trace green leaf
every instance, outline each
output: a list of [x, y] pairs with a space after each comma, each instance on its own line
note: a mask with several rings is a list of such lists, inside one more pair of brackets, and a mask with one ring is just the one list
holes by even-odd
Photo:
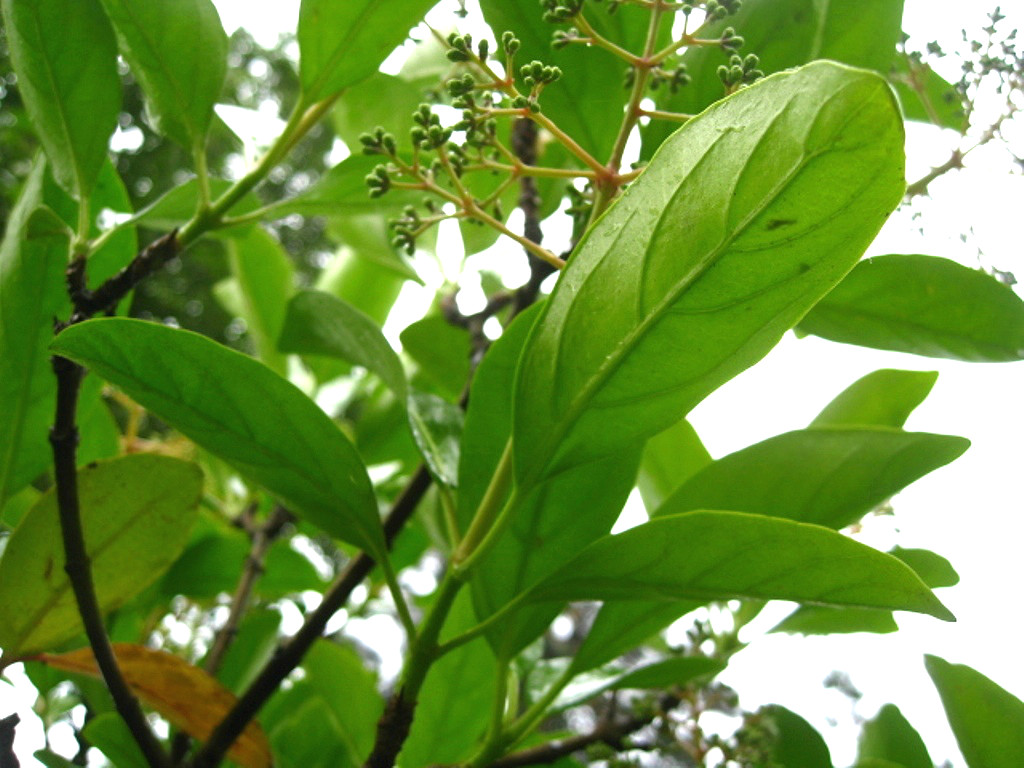
[[1019, 763], [1019, 757], [1024, 751], [1024, 702], [967, 665], [952, 664], [936, 656], [925, 655], [925, 666], [940, 695], [946, 714], [965, 760], [969, 768], [1011, 768]]
[[52, 318], [63, 316], [68, 306], [63, 274], [67, 261], [68, 231], [52, 211], [39, 208], [46, 165], [40, 158], [35, 164], [9, 217], [0, 249], [0, 506], [11, 495], [28, 484], [48, 466], [52, 456], [46, 436], [53, 419], [53, 406], [56, 387], [46, 350], [52, 335]]
[[[137, 454], [87, 466], [78, 472], [78, 486], [84, 535], [99, 604], [104, 612], [113, 610], [146, 588], [173, 562], [185, 545], [201, 494], [203, 479], [200, 469], [192, 463], [152, 454]], [[81, 632], [81, 624], [70, 582], [64, 570], [64, 556], [55, 491], [45, 493], [15, 531], [0, 561], [0, 613], [7, 618], [0, 625], [0, 645], [8, 657], [52, 649]]]
[[889, 255], [868, 259], [861, 263], [801, 321], [797, 331], [841, 342], [932, 357], [949, 358], [973, 362], [998, 362], [1024, 359], [1024, 302], [1007, 286], [986, 273], [966, 267], [946, 259], [922, 255]]
[[275, 706], [276, 699], [271, 701], [264, 709], [261, 719], [268, 723], [274, 756], [274, 765], [280, 768], [356, 768], [360, 764], [354, 761], [346, 744], [342, 726], [338, 721], [328, 703], [305, 684], [301, 682], [284, 692], [285, 696], [278, 697], [288, 702]]
[[770, 705], [759, 709], [759, 715], [771, 721], [773, 734], [771, 749], [771, 756], [773, 763], [788, 768], [832, 768], [832, 760], [827, 746], [823, 738], [806, 720], [795, 713], [779, 705]]
[[351, 647], [324, 639], [316, 642], [304, 658], [302, 666], [306, 674], [305, 680], [312, 689], [318, 693], [329, 706], [339, 725], [342, 737], [353, 764], [360, 765], [369, 754], [374, 742], [375, 727], [385, 705], [377, 689], [376, 676], [366, 668], [358, 653]]
[[88, 739], [88, 743], [104, 754], [112, 764], [122, 768], [148, 768], [149, 764], [122, 718], [116, 712], [106, 712], [93, 717], [85, 725], [82, 730], [82, 735]]
[[[348, 303], [368, 316], [380, 326], [384, 324], [391, 309], [398, 297], [405, 279], [414, 279], [421, 283], [415, 273], [407, 274], [401, 270], [411, 271], [391, 249], [382, 252], [386, 258], [380, 259], [367, 255], [361, 250], [342, 248], [320, 274], [314, 286], [317, 290], [329, 293]], [[357, 222], [364, 217], [351, 217]]]
[[269, 368], [282, 375], [287, 374], [287, 360], [278, 352], [277, 341], [281, 334], [285, 319], [286, 306], [295, 289], [294, 267], [283, 247], [273, 236], [261, 227], [254, 227], [236, 237], [228, 239], [225, 244], [230, 265], [239, 287], [243, 305], [243, 318], [246, 322], [249, 335], [254, 343], [256, 354]]
[[[931, 123], [963, 133], [966, 129], [968, 123], [961, 96], [953, 86], [928, 66], [923, 75], [916, 72], [912, 73], [905, 55], [897, 54], [890, 68], [889, 78], [896, 91], [907, 120]], [[919, 79], [921, 83], [915, 83], [915, 79]]]
[[726, 668], [726, 662], [716, 659], [699, 656], [666, 659], [630, 670], [616, 669], [597, 670], [593, 673], [576, 677], [558, 697], [552, 708], [559, 711], [581, 704], [603, 692], [611, 690], [640, 689], [661, 689], [687, 685], [698, 679], [712, 677]]
[[653, 515], [673, 514], [696, 509], [736, 510], [802, 521], [839, 529], [860, 519], [867, 512], [907, 485], [960, 456], [970, 444], [965, 438], [924, 433], [910, 433], [883, 427], [822, 428], [784, 433], [717, 460], [689, 478]]
[[[867, 0], [855, 4], [816, 0], [745, 0], [737, 13], [702, 26], [699, 35], [703, 39], [719, 38], [727, 27], [732, 27], [745, 39], [741, 53], [752, 52], [760, 58], [758, 68], [767, 73], [775, 73], [819, 59], [827, 59], [887, 74], [897, 56], [896, 46], [901, 30], [903, 0]], [[728, 63], [729, 54], [714, 46], [694, 46], [687, 49], [681, 58], [693, 80], [673, 95], [664, 88], [656, 97], [659, 109], [696, 115], [723, 96], [724, 87], [717, 73], [717, 67]], [[644, 132], [645, 155], [649, 155], [674, 129], [673, 123], [653, 121]]]
[[356, 450], [335, 424], [305, 395], [257, 361], [196, 334], [143, 321], [113, 318], [88, 321], [64, 330], [51, 345], [52, 351], [87, 366], [204, 448], [212, 452], [261, 485], [324, 532], [381, 556], [384, 538], [372, 486]]
[[378, 375], [401, 402], [406, 401], [408, 388], [402, 363], [384, 336], [379, 325], [364, 313], [342, 300], [322, 291], [299, 291], [289, 303], [277, 346], [282, 352], [333, 357], [361, 366]]
[[728, 98], [681, 128], [653, 159], [643, 174], [585, 236], [559, 281], [526, 346], [517, 383], [513, 448], [516, 483], [525, 488], [573, 465], [591, 461], [665, 428], [723, 383], [764, 356], [786, 331], [850, 269], [903, 194], [903, 126], [889, 87], [877, 75], [819, 61], [796, 71], [772, 76]]
[[[353, 151], [360, 146], [359, 136], [379, 126], [383, 127], [401, 142], [406, 142], [411, 128], [415, 125], [412, 115], [420, 103], [424, 102], [429, 91], [438, 88], [438, 77], [419, 78], [411, 80], [403, 76], [387, 74], [379, 71], [344, 91], [331, 115], [334, 128], [338, 135]], [[379, 163], [383, 158], [377, 157], [374, 162]]]
[[931, 390], [938, 376], [938, 372], [882, 369], [868, 374], [852, 384], [829, 403], [811, 423], [811, 427], [830, 427], [860, 425], [873, 425], [897, 428], [902, 428], [910, 414], [922, 403]]
[[[382, 211], [400, 211], [405, 205], [422, 203], [422, 193], [415, 193], [402, 190], [391, 190], [380, 198], [371, 198], [364, 178], [382, 161], [379, 157], [358, 154], [350, 156], [331, 168], [314, 184], [298, 194], [266, 207], [267, 219], [280, 218], [296, 213], [306, 216], [323, 215], [333, 217], [361, 214], [378, 213]], [[354, 6], [357, 0], [351, 0]]]
[[[882, 634], [894, 632], [898, 627], [891, 611], [863, 608], [819, 606], [801, 606], [769, 631], [806, 635], [845, 634], [859, 632]], [[959, 576], [946, 559], [930, 551], [897, 547], [888, 552], [911, 567], [928, 587], [935, 588], [952, 586], [959, 582]]]
[[833, 531], [808, 524], [750, 514], [716, 511], [698, 511], [655, 519], [620, 534], [601, 538], [529, 592], [529, 601], [690, 599], [719, 600], [735, 598], [780, 599], [822, 604], [887, 608], [925, 613], [947, 621], [954, 618], [910, 568], [891, 556], [877, 551]]
[[404, 41], [411, 27], [416, 26], [436, 0], [406, 0], [400, 4], [382, 4], [376, 0], [302, 0], [299, 13], [298, 36], [300, 55], [300, 78], [304, 103], [311, 104], [331, 96], [341, 90], [373, 74], [388, 55]]
[[[480, 618], [487, 617], [579, 552], [583, 547], [611, 529], [633, 485], [640, 447], [632, 446], [604, 460], [573, 469], [541, 485], [524, 497], [507, 529], [477, 568], [472, 584], [475, 605]], [[515, 368], [526, 336], [540, 309], [532, 308], [515, 320], [488, 351], [474, 377], [464, 431], [457, 520], [465, 532], [498, 464], [511, 427], [512, 393]], [[559, 606], [546, 605], [522, 609], [488, 636], [497, 653], [509, 658], [542, 633], [557, 613]]]
[[265, 663], [269, 661], [278, 645], [278, 633], [281, 622], [281, 616], [276, 610], [256, 608], [246, 612], [233, 641], [224, 657], [217, 674], [217, 679], [236, 695], [241, 695], [259, 672]]
[[[241, 531], [233, 530], [218, 531], [214, 529], [195, 536], [182, 554], [168, 570], [160, 584], [161, 592], [170, 597], [182, 595], [195, 599], [211, 599], [222, 593], [231, 593], [236, 589], [250, 550], [249, 540]], [[321, 590], [325, 585], [313, 565], [304, 557], [282, 541], [275, 544], [269, 549], [261, 576], [255, 586], [256, 593], [264, 597], [275, 598], [308, 590]]]
[[146, 93], [148, 112], [155, 129], [176, 141], [190, 151], [202, 151], [213, 116], [213, 107], [220, 95], [227, 69], [228, 41], [214, 4], [207, 0], [101, 0], [115, 31], [121, 53]]
[[959, 575], [948, 560], [944, 557], [931, 551], [923, 549], [907, 549], [900, 547], [896, 547], [889, 552], [915, 570], [924, 582], [931, 588], [951, 587], [957, 585], [960, 580]]
[[404, 350], [417, 364], [424, 378], [438, 388], [439, 393], [453, 400], [459, 398], [469, 379], [472, 348], [470, 336], [465, 329], [456, 327], [439, 315], [430, 315], [404, 328], [400, 335], [400, 340]]
[[[410, 732], [397, 764], [411, 768], [442, 763], [455, 763], [467, 758], [488, 725], [496, 687], [497, 664], [485, 641], [477, 639], [448, 653], [431, 666], [423, 685]], [[475, 625], [476, 621], [468, 594], [464, 591], [456, 600], [446, 625], [444, 640]]]
[[660, 506], [668, 496], [693, 474], [711, 463], [712, 459], [692, 426], [684, 419], [648, 440], [643, 452], [637, 484], [647, 511], [653, 510]]
[[665, 601], [656, 599], [647, 601], [643, 600], [605, 603], [600, 609], [583, 642], [573, 658], [571, 666], [576, 674], [598, 667], [633, 649], [687, 613], [704, 605], [704, 601], [695, 600]]
[[[603, 162], [609, 154], [623, 119], [623, 108], [630, 93], [624, 82], [626, 64], [603, 49], [588, 49], [574, 44], [557, 51], [552, 49], [552, 36], [557, 27], [543, 20], [541, 11], [534, 0], [482, 0], [480, 4], [486, 21], [499, 37], [504, 30], [512, 30], [522, 44], [516, 58], [515, 68], [535, 60], [560, 67], [563, 73], [560, 79], [545, 87], [539, 99], [542, 110], [584, 149]], [[608, 13], [605, 8], [597, 7], [586, 15], [588, 20], [602, 35], [639, 54], [643, 51], [649, 16], [639, 13]], [[668, 30], [664, 24], [658, 39], [664, 40]]]
[[886, 760], [905, 768], [933, 768], [934, 764], [921, 737], [894, 704], [887, 704], [882, 707], [874, 718], [864, 723], [858, 742], [858, 764], [867, 760]]
[[56, 180], [68, 193], [81, 200], [88, 198], [107, 155], [109, 137], [113, 133], [121, 103], [121, 85], [116, 66], [117, 50], [113, 32], [98, 0], [3, 0], [2, 7], [5, 31], [21, 95], [29, 116], [50, 161]]
[[430, 393], [414, 392], [409, 399], [409, 421], [414, 439], [432, 475], [440, 482], [449, 487], [457, 487], [461, 437], [463, 429], [463, 410], [458, 406]]
[[[149, 205], [139, 211], [122, 226], [134, 224], [144, 224], [148, 229], [161, 230], [168, 230], [180, 227], [190, 220], [197, 209], [200, 198], [198, 180], [192, 178], [170, 189]], [[249, 213], [260, 207], [258, 199], [250, 193], [232, 208], [232, 214], [237, 215]], [[215, 198], [228, 190], [233, 185], [225, 179], [210, 178], [210, 194]], [[255, 225], [227, 230], [231, 232], [244, 231]]]

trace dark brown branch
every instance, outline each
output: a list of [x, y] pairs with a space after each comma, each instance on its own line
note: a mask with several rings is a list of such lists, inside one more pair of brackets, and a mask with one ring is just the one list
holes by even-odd
[[[323, 600], [295, 635], [279, 647], [272, 658], [246, 690], [192, 761], [193, 768], [213, 768], [220, 762], [227, 750], [291, 671], [295, 669], [311, 646], [323, 633], [329, 620], [348, 600], [352, 592], [366, 577], [375, 565], [373, 559], [361, 552], [348, 565], [325, 594]], [[391, 512], [384, 522], [385, 537], [389, 546], [412, 515], [431, 482], [429, 473], [422, 465], [417, 470], [393, 505]]]
[[0, 719], [0, 768], [19, 768], [20, 764], [13, 749], [15, 734], [15, 728], [21, 720], [16, 713], [4, 718]]
[[[524, 175], [519, 178], [520, 190], [518, 205], [524, 215], [524, 236], [532, 242], [540, 244], [543, 236], [540, 225], [540, 216], [539, 212], [541, 201], [537, 188], [536, 179], [530, 176]], [[512, 314], [517, 314], [536, 301], [542, 281], [554, 271], [554, 267], [526, 251], [530, 269], [530, 276], [526, 283], [515, 291]], [[535, 165], [537, 160], [538, 125], [529, 119], [519, 119], [513, 124], [511, 145], [513, 151], [521, 162], [527, 165]]]
[[78, 438], [76, 413], [80, 384], [86, 370], [76, 363], [61, 357], [54, 357], [50, 360], [57, 379], [57, 397], [55, 418], [50, 438], [54, 459], [55, 481], [65, 558], [65, 569], [72, 587], [89, 643], [104, 680], [113, 698], [116, 708], [139, 745], [148, 763], [155, 768], [161, 768], [168, 765], [167, 757], [145, 718], [140, 706], [121, 674], [103, 623], [103, 616], [97, 599], [82, 529], [78, 495], [76, 457]]
[[177, 238], [177, 229], [159, 238], [148, 245], [125, 267], [94, 291], [89, 291], [85, 284], [85, 259], [75, 258], [68, 270], [68, 287], [75, 311], [69, 324], [79, 322], [113, 307], [146, 277], [159, 269], [181, 251]]

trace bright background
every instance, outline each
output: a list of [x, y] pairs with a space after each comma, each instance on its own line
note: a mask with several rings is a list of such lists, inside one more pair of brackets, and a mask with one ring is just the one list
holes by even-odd
[[[736, 687], [746, 710], [768, 703], [781, 703], [805, 717], [827, 737], [836, 766], [850, 765], [855, 757], [855, 719], [871, 717], [886, 702], [895, 703], [925, 738], [934, 761], [964, 765], [922, 662], [924, 652], [970, 665], [1024, 699], [1024, 666], [1021, 661], [1024, 519], [1020, 478], [1024, 453], [1024, 364], [967, 364], [838, 345], [811, 337], [799, 341], [790, 334], [765, 360], [714, 394], [694, 411], [690, 418], [715, 458], [778, 433], [805, 426], [830, 399], [859, 377], [882, 367], [940, 371], [933, 393], [908, 421], [908, 430], [964, 435], [973, 441], [972, 448], [961, 458], [893, 498], [896, 516], [873, 519], [863, 533], [865, 540], [884, 549], [897, 544], [930, 549], [948, 558], [961, 575], [961, 584], [938, 594], [959, 619], [954, 625], [912, 614], [898, 614], [900, 633], [820, 637], [764, 636], [733, 658], [721, 680]], [[868, 254], [925, 253], [1024, 276], [1022, 217], [1024, 177], [1010, 174], [1013, 161], [997, 141], [967, 156], [966, 168], [933, 182], [931, 198], [895, 213]], [[949, 52], [962, 48], [961, 27], [978, 36], [990, 7], [951, 0], [906, 0], [904, 22], [913, 49], [935, 39]], [[243, 25], [264, 45], [273, 45], [282, 31], [295, 30], [299, 0], [215, 0], [228, 34]], [[934, 127], [912, 125], [908, 131], [908, 179], [913, 180], [946, 160], [960, 137]], [[39, 765], [30, 756], [43, 739], [29, 711], [34, 696], [28, 684], [5, 690], [5, 698], [24, 713], [18, 732], [18, 750], [24, 766]], [[864, 695], [854, 707], [848, 698], [822, 684], [832, 670], [842, 670]], [[410, 285], [399, 301], [425, 308], [442, 275], [426, 275], [429, 290]], [[518, 247], [503, 244], [477, 260], [488, 265], [521, 261]], [[778, 621], [791, 607], [782, 605], [762, 616], [743, 638], [751, 639]], [[451, 27], [456, 2], [449, 0], [429, 17], [440, 28]], [[1024, 132], [1020, 120], [1003, 128], [1019, 156], [1024, 154]], [[1019, 29], [1024, 18], [1024, 2], [1003, 8], [1007, 25]], [[958, 61], [953, 56], [936, 68], [951, 82], [959, 78]], [[389, 319], [389, 332], [417, 319], [412, 308], [408, 316]]]

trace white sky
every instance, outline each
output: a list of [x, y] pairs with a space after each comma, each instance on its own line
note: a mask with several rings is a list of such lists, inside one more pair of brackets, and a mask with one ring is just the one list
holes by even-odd
[[[1024, 699], [1024, 665], [1020, 664], [1019, 644], [1023, 628], [1018, 594], [1024, 582], [1024, 506], [1020, 479], [1024, 457], [1024, 364], [982, 365], [935, 360], [833, 344], [812, 337], [798, 341], [790, 335], [767, 359], [714, 394], [692, 414], [692, 420], [714, 456], [720, 456], [770, 436], [806, 425], [833, 396], [865, 373], [884, 367], [941, 371], [936, 388], [907, 424], [907, 429], [967, 436], [974, 444], [964, 457], [920, 481], [894, 499], [899, 532], [884, 523], [873, 527], [873, 544], [929, 548], [949, 558], [961, 575], [961, 585], [937, 593], [960, 620], [954, 625], [911, 614], [899, 614], [900, 633], [881, 636], [867, 634], [818, 638], [762, 637], [735, 658], [722, 678], [736, 687], [746, 709], [774, 701], [798, 711], [827, 736], [836, 766], [851, 764], [855, 756], [855, 732], [827, 724], [830, 718], [849, 724], [851, 714], [845, 699], [822, 688], [821, 682], [832, 669], [844, 669], [864, 695], [856, 715], [869, 718], [886, 701], [895, 702], [925, 737], [935, 762], [950, 758], [957, 767], [964, 765], [945, 723], [938, 697], [924, 671], [922, 654], [930, 653], [974, 667]], [[923, 207], [928, 235], [922, 239], [908, 215], [895, 215], [868, 253], [927, 253], [977, 265], [976, 244], [984, 250], [984, 265], [1015, 273], [1024, 282], [1021, 224], [1024, 178], [1007, 174], [1007, 156], [994, 146], [968, 157], [967, 170], [942, 178], [933, 185], [934, 203]], [[960, 28], [981, 29], [986, 7], [949, 0], [906, 0], [904, 26], [918, 45], [935, 38], [948, 48], [958, 43]], [[264, 44], [274, 43], [280, 30], [294, 29], [299, 0], [215, 0], [228, 33], [243, 24]], [[949, 156], [953, 137], [930, 127], [911, 126], [908, 137], [908, 178], [914, 179]], [[36, 726], [27, 722], [17, 730], [23, 765], [38, 765], [25, 750]], [[1024, 3], [1003, 3], [1003, 11], [1019, 29], [1024, 18]], [[1024, 134], [1018, 122], [1014, 132], [1018, 154], [1024, 154]], [[975, 236], [967, 246], [958, 237], [973, 227]], [[32, 703], [22, 686], [11, 694]], [[765, 628], [781, 617], [773, 613]], [[955, 80], [957, 71], [943, 73]]]

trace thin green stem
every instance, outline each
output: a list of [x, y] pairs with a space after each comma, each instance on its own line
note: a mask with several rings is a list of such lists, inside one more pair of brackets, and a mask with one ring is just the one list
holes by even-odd
[[439, 646], [438, 651], [438, 657], [442, 656], [481, 636], [493, 627], [500, 625], [507, 617], [516, 611], [525, 603], [529, 592], [522, 592], [511, 601], [505, 604], [497, 611], [470, 629], [458, 635]]
[[414, 642], [416, 635], [416, 628], [406, 600], [402, 591], [388, 553], [385, 549], [378, 559], [387, 586], [395, 603], [399, 618], [406, 632], [410, 645]]
[[591, 44], [604, 49], [633, 66], [636, 66], [640, 60], [637, 56], [601, 35], [586, 19], [581, 12], [573, 18], [573, 21], [581, 31], [585, 34], [587, 41]]
[[685, 123], [692, 119], [694, 115], [683, 113], [679, 113], [661, 110], [653, 110], [639, 109], [639, 117], [648, 117], [654, 119], [658, 119], [681, 123]]
[[[461, 578], [472, 566], [478, 556], [477, 552], [495, 527], [507, 508], [506, 498], [513, 486], [511, 441], [508, 441], [493, 474], [489, 485], [469, 527], [462, 541], [452, 557], [452, 572]], [[509, 502], [516, 495], [513, 490]]]
[[571, 664], [567, 668], [544, 694], [538, 699], [521, 715], [514, 721], [506, 731], [505, 749], [509, 748], [533, 731], [542, 721], [550, 707], [565, 688], [576, 675]]

